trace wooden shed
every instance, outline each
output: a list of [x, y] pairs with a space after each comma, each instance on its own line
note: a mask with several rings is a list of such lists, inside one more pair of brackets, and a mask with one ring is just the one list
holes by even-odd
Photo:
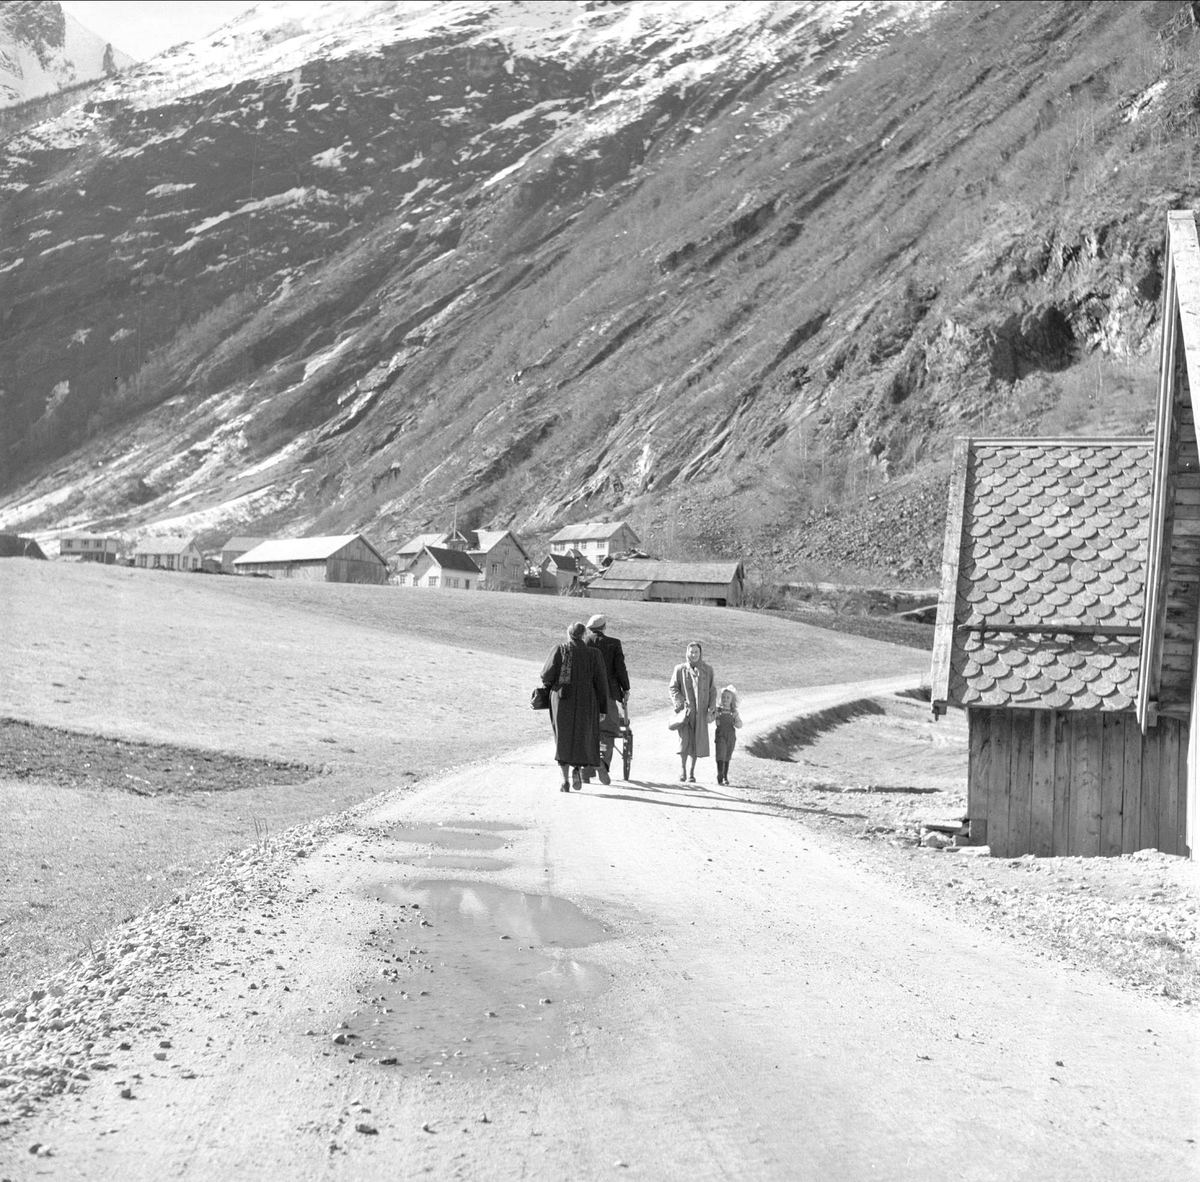
[[1173, 720], [1143, 733], [1135, 713], [1141, 648], [1153, 443], [1146, 439], [981, 439], [960, 442], [955, 457], [932, 671], [934, 709], [967, 708], [969, 737], [968, 814], [972, 840], [989, 844], [994, 855], [1114, 855], [1151, 847], [1182, 853], [1181, 798], [1187, 728]]
[[745, 566], [739, 561], [697, 562], [675, 562], [650, 559], [619, 559], [612, 562], [602, 575], [592, 581], [588, 589], [589, 598], [639, 599], [666, 602], [679, 602], [719, 606], [735, 606], [741, 602], [744, 592]]
[[235, 573], [329, 582], [383, 584], [388, 581], [387, 563], [370, 542], [360, 534], [291, 539], [268, 540], [233, 561]]

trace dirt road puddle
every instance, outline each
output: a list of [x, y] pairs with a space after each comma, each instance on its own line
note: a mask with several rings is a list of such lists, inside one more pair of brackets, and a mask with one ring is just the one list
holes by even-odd
[[499, 849], [511, 843], [512, 839], [502, 834], [519, 830], [520, 826], [495, 822], [476, 822], [468, 820], [408, 826], [402, 825], [390, 830], [389, 837], [398, 842], [439, 846], [451, 850], [466, 850], [487, 851]]
[[400, 854], [396, 855], [382, 855], [385, 860], [416, 867], [457, 870], [467, 872], [486, 872], [507, 869], [512, 863], [484, 855], [442, 854], [409, 855]]
[[402, 886], [375, 883], [363, 892], [397, 907], [397, 921], [378, 930], [370, 946], [384, 958], [379, 993], [340, 1028], [355, 1057], [373, 1059], [439, 1075], [476, 1075], [539, 1066], [550, 1061], [562, 1046], [568, 1003], [602, 992], [610, 982], [607, 974], [565, 952], [608, 938], [608, 930], [565, 899], [522, 892], [486, 883], [429, 879]]

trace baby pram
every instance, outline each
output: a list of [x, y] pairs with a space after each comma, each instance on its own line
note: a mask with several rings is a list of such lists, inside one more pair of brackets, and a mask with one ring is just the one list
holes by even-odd
[[620, 751], [623, 771], [623, 779], [630, 781], [634, 744], [634, 738], [627, 707], [625, 707], [621, 715], [615, 722], [603, 721], [601, 725], [601, 732], [604, 737], [612, 739], [614, 757]]

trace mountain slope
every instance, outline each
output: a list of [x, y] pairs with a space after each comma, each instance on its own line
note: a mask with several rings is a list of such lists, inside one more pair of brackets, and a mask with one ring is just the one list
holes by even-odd
[[6, 522], [47, 530], [68, 524], [206, 532], [369, 529], [386, 544], [458, 507], [460, 519], [538, 530], [595, 512], [628, 513], [659, 550], [749, 552], [784, 569], [805, 553], [827, 565], [935, 567], [940, 491], [923, 492], [955, 431], [1145, 427], [1164, 208], [1192, 202], [1198, 77], [1187, 5], [1080, 5], [454, 4], [263, 7], [223, 31], [107, 84], [84, 106], [2, 144], [0, 423]]
[[131, 65], [132, 59], [83, 26], [52, 0], [10, 0], [0, 5], [0, 108], [20, 104], [83, 82], [104, 78]]

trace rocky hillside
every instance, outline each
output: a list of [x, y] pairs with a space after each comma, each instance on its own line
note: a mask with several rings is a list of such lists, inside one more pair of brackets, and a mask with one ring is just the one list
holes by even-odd
[[1200, 61], [1190, 4], [502, 3], [456, 0], [414, 10], [397, 4], [263, 7], [216, 34], [102, 85], [81, 105], [0, 141], [0, 323], [0, 523], [46, 534], [67, 526], [202, 534], [368, 530], [384, 549], [458, 508], [460, 524], [510, 524], [534, 534], [589, 515], [624, 514], [662, 553], [743, 553], [784, 576], [799, 565], [901, 572], [926, 581], [940, 553], [943, 466], [955, 433], [1139, 433], [1148, 429], [1165, 209], [1195, 204]]
[[0, 108], [7, 108], [94, 80], [106, 78], [131, 65], [132, 59], [83, 26], [52, 0], [9, 0], [0, 4]]

